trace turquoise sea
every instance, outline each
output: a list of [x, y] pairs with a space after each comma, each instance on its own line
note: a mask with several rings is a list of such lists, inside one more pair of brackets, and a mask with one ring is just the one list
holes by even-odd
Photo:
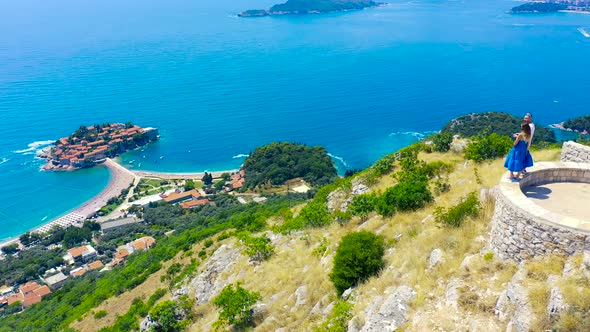
[[537, 124], [546, 125], [590, 112], [590, 41], [576, 29], [590, 26], [590, 14], [510, 15], [504, 12], [517, 3], [508, 1], [394, 1], [384, 7], [340, 14], [273, 17], [247, 19], [235, 17], [240, 10], [270, 7], [276, 0], [124, 0], [21, 0], [0, 2], [0, 185], [0, 239], [14, 236], [65, 213], [99, 192], [108, 182], [108, 171], [102, 168], [66, 173], [39, 172], [42, 161], [35, 158], [35, 151], [85, 124], [119, 121], [160, 128], [162, 139], [143, 151], [130, 152], [122, 158], [125, 165], [147, 170], [183, 172], [239, 168], [245, 155], [258, 146], [277, 140], [326, 146], [340, 168], [364, 168], [382, 156], [441, 128], [449, 120], [464, 113], [497, 110], [520, 115], [532, 111]]

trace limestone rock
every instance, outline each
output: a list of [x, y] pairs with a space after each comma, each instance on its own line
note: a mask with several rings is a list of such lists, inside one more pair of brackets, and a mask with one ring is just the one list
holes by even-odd
[[573, 257], [569, 256], [564, 265], [563, 272], [562, 276], [563, 275], [565, 277], [571, 276], [574, 274], [575, 274], [576, 269], [575, 264]]
[[191, 286], [195, 291], [196, 304], [203, 304], [209, 302], [211, 298], [218, 294], [221, 290], [228, 282], [228, 280], [222, 280], [221, 275], [232, 268], [237, 260], [241, 255], [240, 251], [229, 245], [223, 245], [218, 249], [217, 249], [206, 265], [204, 270], [192, 281]]
[[141, 321], [140, 326], [140, 331], [151, 331], [152, 329], [153, 326], [154, 328], [158, 326], [158, 324], [153, 320], [152, 319], [150, 315], [148, 315]]
[[176, 300], [181, 296], [186, 295], [190, 292], [189, 291], [188, 287], [183, 287], [181, 288], [176, 290], [173, 295], [172, 300]]
[[362, 325], [358, 316], [354, 316], [349, 320], [347, 328], [347, 332], [360, 332], [362, 327]]
[[447, 286], [445, 294], [445, 301], [446, 305], [454, 308], [458, 308], [459, 290], [464, 284], [462, 280], [457, 278], [452, 278]]
[[435, 248], [431, 253], [429, 259], [428, 269], [432, 269], [434, 268], [445, 261], [443, 251], [439, 248]]
[[513, 325], [517, 332], [529, 331], [531, 326], [533, 314], [529, 300], [527, 290], [519, 282], [523, 280], [525, 272], [524, 266], [522, 263], [517, 272], [509, 283], [507, 288], [500, 296], [497, 302], [495, 310], [496, 315], [502, 320], [506, 319], [512, 313], [511, 318], [509, 323]]
[[327, 204], [328, 208], [331, 212], [336, 211], [341, 211], [346, 212], [348, 208], [354, 197], [359, 195], [364, 194], [369, 192], [369, 188], [364, 184], [360, 178], [356, 178], [352, 180], [350, 193], [346, 192], [341, 189], [337, 189], [331, 192], [328, 196], [328, 202]]
[[549, 303], [547, 308], [547, 312], [550, 319], [551, 318], [557, 316], [561, 313], [566, 310], [567, 306], [564, 299], [563, 295], [558, 287], [553, 287], [551, 290]]
[[264, 317], [267, 315], [268, 311], [268, 307], [265, 303], [259, 302], [255, 304], [252, 307], [251, 311], [253, 320], [255, 325], [258, 325], [264, 321]]
[[304, 286], [301, 286], [295, 291], [296, 301], [295, 307], [299, 307], [304, 305], [308, 302], [307, 286], [303, 285]]
[[382, 303], [377, 313], [367, 318], [366, 322], [360, 332], [381, 332], [394, 331], [402, 326], [406, 321], [409, 308], [408, 302], [414, 299], [416, 292], [411, 288], [407, 286], [400, 286]]
[[341, 296], [343, 300], [354, 300], [354, 299], [356, 296], [355, 288], [347, 288], [342, 294], [342, 296]]

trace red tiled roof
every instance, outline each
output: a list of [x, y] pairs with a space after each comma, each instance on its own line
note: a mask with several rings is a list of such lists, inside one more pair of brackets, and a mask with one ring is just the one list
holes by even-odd
[[23, 303], [22, 301], [23, 306], [27, 307], [37, 303], [41, 302], [42, 298], [38, 295], [33, 293], [30, 293], [24, 296], [24, 298]]
[[133, 247], [136, 250], [144, 250], [151, 247], [155, 242], [154, 238], [149, 236], [145, 236], [129, 243], [129, 245]]
[[88, 248], [85, 246], [80, 246], [82, 247], [77, 247], [69, 249], [66, 251], [74, 258], [76, 258], [80, 256], [87, 251], [88, 251]]
[[26, 294], [40, 287], [36, 282], [29, 282], [19, 287], [19, 290], [24, 294]]
[[89, 264], [88, 265], [89, 270], [93, 270], [98, 269], [104, 267], [104, 264], [100, 261], [95, 261]]
[[209, 203], [209, 200], [206, 198], [203, 199], [193, 200], [181, 203], [180, 204], [181, 207], [185, 209], [191, 208], [197, 206], [204, 205]]
[[69, 273], [74, 277], [79, 277], [84, 275], [87, 271], [85, 269], [81, 269], [74, 272]]
[[46, 285], [45, 285], [33, 290], [33, 294], [34, 293], [39, 296], [42, 297], [51, 293], [51, 292], [50, 288]]
[[115, 259], [122, 259], [126, 258], [129, 254], [129, 251], [125, 249], [122, 249], [118, 251], [113, 255], [114, 260]]
[[14, 294], [8, 297], [8, 305], [10, 305], [17, 302], [22, 302], [24, 299], [24, 297], [22, 293], [16, 293], [18, 294]]
[[179, 193], [172, 193], [165, 198], [164, 199], [165, 202], [169, 202], [174, 201], [191, 198], [198, 198], [201, 194], [195, 189], [192, 190]]

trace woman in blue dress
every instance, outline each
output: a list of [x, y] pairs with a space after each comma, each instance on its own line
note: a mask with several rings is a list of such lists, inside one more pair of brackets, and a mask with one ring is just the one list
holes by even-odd
[[[521, 133], [519, 133], [514, 143], [513, 147], [506, 158], [504, 165], [510, 172], [510, 179], [518, 179], [522, 175], [525, 168], [533, 166], [533, 162], [532, 157], [528, 149], [528, 142], [531, 137], [531, 131], [530, 126], [526, 123], [521, 124]], [[513, 172], [517, 172], [516, 176]]]

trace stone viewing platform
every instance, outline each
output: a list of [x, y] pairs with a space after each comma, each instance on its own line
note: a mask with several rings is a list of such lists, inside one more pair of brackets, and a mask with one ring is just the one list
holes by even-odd
[[540, 162], [528, 169], [529, 173], [519, 182], [512, 182], [505, 173], [495, 191], [496, 201], [495, 211], [492, 220], [491, 243], [492, 247], [500, 257], [519, 261], [541, 255], [554, 254], [570, 255], [590, 248], [590, 210], [587, 205], [590, 200], [590, 147], [567, 141], [562, 149], [561, 162]]

